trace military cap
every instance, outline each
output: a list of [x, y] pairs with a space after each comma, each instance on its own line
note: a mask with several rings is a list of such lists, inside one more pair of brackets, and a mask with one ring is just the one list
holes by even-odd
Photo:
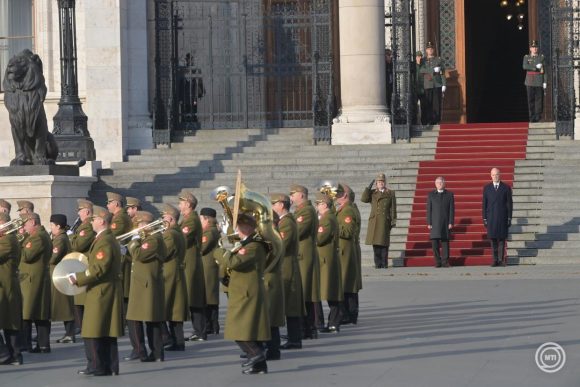
[[386, 180], [385, 174], [383, 173], [379, 173], [375, 179], [375, 181], [381, 181], [385, 182]]
[[62, 214], [52, 214], [50, 218], [50, 222], [60, 226], [61, 228], [65, 228], [67, 224], [67, 219], [66, 215]]
[[34, 211], [34, 205], [32, 202], [25, 200], [19, 200], [18, 202], [17, 200], [18, 210], [19, 211], [26, 208], [32, 211]]
[[40, 223], [40, 218], [39, 214], [35, 213], [25, 213], [27, 214], [22, 214], [20, 215], [21, 219], [25, 222], [32, 219], [36, 220], [37, 223]]
[[421, 56], [422, 58], [423, 54], [422, 51], [416, 51], [415, 56]]
[[319, 192], [317, 192], [315, 196], [315, 203], [326, 203], [327, 206], [330, 207], [332, 206], [333, 202], [332, 198], [329, 196], [323, 193]]
[[428, 41], [426, 47], [427, 48], [435, 48], [434, 44], [430, 41]]
[[195, 196], [192, 192], [184, 190], [182, 190], [179, 195], [179, 200], [186, 201], [192, 204], [193, 207], [196, 207], [198, 202], [197, 198]]
[[132, 197], [126, 197], [126, 207], [141, 207], [141, 202], [139, 199]]
[[10, 212], [11, 208], [11, 204], [5, 200], [4, 199], [0, 199], [0, 207], [5, 208]]
[[301, 192], [305, 194], [306, 196], [308, 193], [308, 189], [302, 185], [294, 184], [290, 186], [290, 194], [292, 194], [296, 192]]
[[535, 48], [539, 47], [538, 41], [536, 40], [532, 40], [530, 43], [530, 47], [537, 47]]
[[214, 219], [217, 215], [217, 213], [214, 209], [206, 207], [201, 209], [199, 215], [203, 216], [214, 217]]
[[162, 214], [166, 214], [170, 216], [176, 220], [179, 218], [180, 212], [178, 209], [173, 206], [169, 204], [164, 204], [163, 208], [162, 209]]
[[6, 213], [0, 213], [0, 222], [4, 222], [5, 223], [10, 221], [10, 215]]
[[336, 198], [340, 198], [344, 196], [345, 194], [349, 194], [352, 191], [349, 186], [343, 183], [339, 183], [337, 186], [337, 189]]
[[112, 217], [112, 215], [106, 208], [99, 206], [93, 206], [93, 217], [98, 217], [103, 219], [107, 221], [108, 218], [109, 220], [109, 222]]
[[84, 199], [77, 199], [78, 206], [78, 210], [83, 209], [88, 209], [92, 210], [93, 208], [93, 204], [91, 201]]
[[272, 204], [279, 202], [290, 202], [290, 200], [289, 196], [283, 193], [270, 193], [270, 200]]
[[151, 223], [153, 220], [153, 214], [147, 211], [137, 211], [133, 219], [134, 224], [135, 223]]
[[237, 224], [240, 225], [248, 225], [254, 227], [258, 226], [257, 225], [257, 221], [256, 220], [251, 214], [247, 213], [240, 213], [238, 216], [237, 220]]
[[106, 192], [107, 200], [107, 202], [113, 201], [117, 201], [122, 204], [123, 202], [123, 196], [117, 193], [111, 192]]

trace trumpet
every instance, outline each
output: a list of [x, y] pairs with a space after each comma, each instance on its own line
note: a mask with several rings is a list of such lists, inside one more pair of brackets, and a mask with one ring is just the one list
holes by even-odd
[[21, 218], [17, 218], [1, 225], [0, 226], [0, 232], [4, 233], [5, 235], [10, 234], [16, 232], [16, 237], [19, 242], [21, 242], [26, 238], [27, 234], [22, 233], [18, 233], [18, 230], [23, 226], [24, 222]]
[[126, 246], [134, 236], [140, 236], [142, 239], [146, 234], [150, 234], [149, 235], [165, 231], [167, 228], [167, 223], [163, 219], [159, 219], [150, 223], [132, 230], [132, 231], [123, 234], [116, 237], [117, 240], [121, 245]]

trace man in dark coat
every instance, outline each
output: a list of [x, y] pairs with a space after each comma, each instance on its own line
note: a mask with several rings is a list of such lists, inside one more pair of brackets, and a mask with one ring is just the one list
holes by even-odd
[[[428, 194], [426, 209], [427, 226], [430, 231], [430, 236], [436, 267], [449, 267], [449, 241], [454, 222], [454, 213], [455, 209], [453, 193], [445, 189], [445, 179], [441, 176], [436, 178], [435, 183], [436, 189]], [[443, 256], [441, 258], [440, 250], [440, 243], [442, 248]]]
[[492, 266], [505, 266], [504, 256], [505, 246], [505, 241], [507, 238], [508, 230], [511, 225], [513, 203], [512, 200], [512, 191], [510, 186], [500, 181], [500, 170], [494, 167], [491, 172], [492, 183], [487, 184], [483, 189], [482, 212], [483, 221], [484, 225], [487, 229], [487, 237], [492, 241], [493, 257], [493, 261]]

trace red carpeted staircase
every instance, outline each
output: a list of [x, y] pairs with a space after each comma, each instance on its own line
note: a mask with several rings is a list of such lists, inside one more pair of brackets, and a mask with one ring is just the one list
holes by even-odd
[[525, 159], [528, 134], [528, 123], [441, 124], [434, 160], [420, 162], [405, 251], [405, 266], [430, 266], [434, 263], [426, 220], [426, 199], [429, 192], [435, 189], [434, 182], [437, 176], [444, 176], [446, 180], [446, 188], [455, 194], [455, 225], [450, 247], [450, 263], [455, 266], [470, 265], [488, 265], [492, 263], [491, 249], [482, 220], [482, 194], [483, 186], [491, 181], [490, 171], [494, 166], [501, 170], [501, 180], [509, 185], [513, 186], [515, 160]]

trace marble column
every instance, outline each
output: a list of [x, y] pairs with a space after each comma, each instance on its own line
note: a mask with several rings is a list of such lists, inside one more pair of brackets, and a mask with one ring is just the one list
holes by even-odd
[[359, 144], [391, 144], [391, 126], [386, 110], [385, 68], [384, 57], [385, 42], [384, 19], [384, 0], [339, 0], [339, 17], [341, 92], [342, 107], [339, 115], [334, 121], [332, 129], [332, 145]]

